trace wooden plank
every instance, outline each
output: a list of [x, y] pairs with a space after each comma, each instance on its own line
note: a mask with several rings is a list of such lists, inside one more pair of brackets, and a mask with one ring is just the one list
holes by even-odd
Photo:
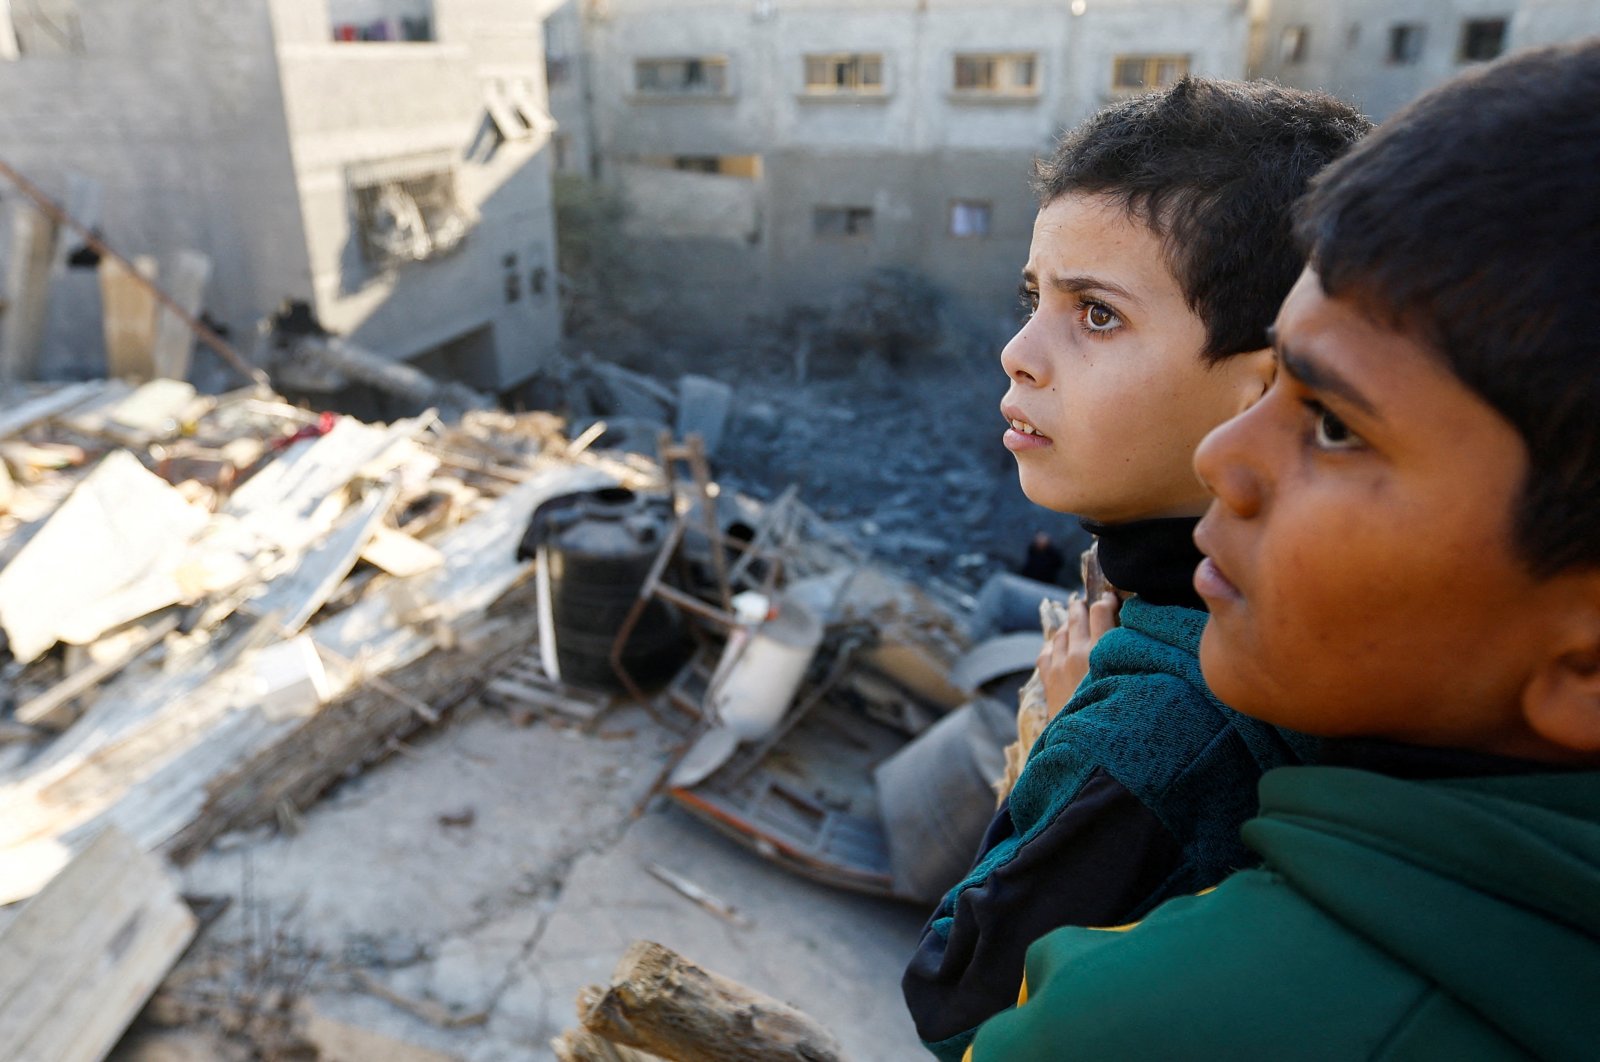
[[276, 612], [280, 617], [282, 635], [296, 634], [329, 599], [353, 568], [368, 540], [393, 504], [400, 487], [392, 482], [372, 492], [362, 504], [346, 513], [322, 543], [308, 552], [293, 571], [272, 581], [262, 595], [251, 600], [244, 607], [249, 614], [258, 617]]
[[62, 387], [13, 407], [0, 412], [0, 439], [10, 438], [43, 421], [63, 414], [100, 396], [107, 386], [107, 381], [90, 381]]
[[137, 256], [132, 263], [137, 274], [131, 273], [114, 258], [103, 258], [100, 267], [108, 374], [116, 378], [148, 381], [153, 376], [152, 351], [155, 338], [157, 299], [148, 281], [155, 281], [158, 273], [157, 261], [151, 256]]
[[103, 831], [0, 935], [0, 1039], [11, 1062], [98, 1062], [106, 1057], [191, 939], [197, 925], [160, 860], [147, 855], [119, 832]]
[[443, 564], [443, 555], [434, 547], [400, 531], [380, 525], [374, 529], [372, 536], [361, 551], [360, 558], [394, 576], [406, 578], [430, 571]]
[[47, 314], [51, 276], [50, 263], [53, 246], [53, 227], [49, 219], [28, 204], [12, 199], [0, 205], [0, 324], [0, 380], [10, 381], [29, 378], [34, 372]]
[[[368, 684], [368, 676], [388, 676], [414, 700], [447, 708], [526, 649], [526, 634], [517, 625], [501, 626], [492, 643], [471, 653], [437, 650], [446, 634], [464, 641], [480, 617], [524, 580], [529, 564], [515, 560], [515, 549], [534, 507], [556, 494], [610, 484], [612, 478], [591, 468], [552, 466], [443, 538], [439, 545], [446, 562], [438, 570], [389, 585], [414, 584], [406, 609], [421, 609], [427, 626], [413, 626], [414, 611], [398, 611], [389, 594], [373, 593], [310, 631], [329, 659], [352, 662], [329, 671], [331, 703], [301, 717], [272, 719], [241, 701], [238, 686], [250, 660], [201, 662], [117, 700], [108, 692], [84, 719], [22, 777], [0, 784], [0, 904], [31, 896], [96, 829], [115, 824], [143, 847], [189, 855], [225, 831], [268, 820], [283, 803], [310, 799], [352, 766], [380, 753], [390, 741], [419, 725], [411, 704]], [[275, 619], [260, 625], [276, 631]]]
[[179, 617], [174, 613], [151, 624], [137, 640], [124, 651], [111, 658], [91, 664], [74, 673], [44, 692], [16, 708], [15, 717], [20, 723], [55, 730], [65, 729], [76, 717], [69, 707], [72, 701], [115, 674], [133, 660], [158, 643], [178, 627]]
[[[183, 380], [187, 378], [191, 363], [195, 335], [183, 318], [169, 308], [163, 307], [159, 310], [151, 356], [153, 372], [156, 377]], [[208, 256], [197, 251], [186, 250], [179, 252], [166, 285], [168, 294], [189, 317], [196, 317], [201, 310], [205, 288], [212, 274], [212, 262]]]

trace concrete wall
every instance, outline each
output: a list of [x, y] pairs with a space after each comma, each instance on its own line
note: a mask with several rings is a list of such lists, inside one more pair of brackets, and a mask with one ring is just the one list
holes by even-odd
[[[504, 390], [527, 378], [547, 360], [559, 343], [547, 122], [528, 135], [502, 141], [494, 132], [487, 105], [490, 98], [528, 100], [540, 111], [546, 107], [540, 9], [518, 0], [433, 0], [436, 41], [425, 43], [332, 43], [327, 0], [275, 0], [283, 90], [297, 188], [304, 208], [315, 305], [324, 325], [380, 352], [409, 359], [441, 347], [474, 351], [451, 368], [476, 386]], [[476, 223], [460, 247], [435, 259], [379, 269], [362, 256], [351, 176], [362, 168], [432, 154], [454, 171], [459, 199]], [[492, 334], [492, 355], [483, 355], [481, 342], [456, 342], [486, 329]]]
[[195, 248], [213, 257], [214, 270], [205, 305], [209, 313], [230, 326], [238, 343], [247, 346], [257, 316], [288, 294], [309, 294], [310, 276], [284, 122], [270, 25], [265, 0], [76, 0], [83, 45], [82, 54], [30, 55], [0, 60], [0, 155], [55, 198], [64, 200], [71, 171], [96, 179], [103, 188], [102, 229], [107, 240], [126, 255], [153, 254], [167, 265], [180, 250]]
[[[541, 7], [518, 0], [432, 0], [437, 43], [332, 43], [329, 0], [75, 0], [82, 52], [0, 58], [0, 154], [54, 197], [65, 200], [69, 172], [90, 176], [103, 186], [102, 228], [109, 243], [127, 255], [150, 254], [167, 261], [189, 247], [212, 256], [214, 268], [205, 308], [232, 329], [237, 345], [249, 352], [256, 322], [288, 297], [313, 301], [325, 325], [381, 352], [408, 358], [488, 329], [494, 341], [462, 365], [462, 375], [481, 388], [509, 388], [535, 371], [559, 344], [546, 120], [518, 139], [497, 144], [488, 131], [487, 96], [522, 99], [534, 113], [545, 109]], [[379, 271], [364, 262], [356, 237], [348, 167], [436, 151], [454, 164], [460, 196], [477, 224], [458, 251], [440, 259]], [[411, 13], [414, 0], [395, 0], [394, 13]]]
[[[1380, 121], [1422, 92], [1472, 65], [1459, 57], [1463, 22], [1473, 18], [1508, 17], [1507, 51], [1540, 44], [1561, 43], [1600, 33], [1600, 5], [1591, 0], [1349, 0], [1334, 5], [1321, 0], [1273, 0], [1260, 12], [1259, 53], [1253, 60], [1251, 72], [1294, 86], [1325, 89], [1351, 101]], [[1390, 28], [1403, 22], [1423, 26], [1422, 46], [1415, 62], [1395, 63], [1389, 59]], [[1281, 48], [1286, 29], [1304, 26], [1309, 35], [1304, 58], [1297, 62], [1288, 59]]]
[[[708, 308], [697, 323], [728, 332], [742, 322], [728, 302], [700, 289], [718, 275], [741, 277], [739, 305], [764, 312], [823, 299], [866, 269], [889, 265], [916, 268], [943, 284], [985, 322], [1011, 316], [1018, 271], [1026, 258], [1034, 206], [1027, 182], [1031, 158], [1050, 149], [1056, 136], [1111, 98], [1113, 56], [1122, 53], [1187, 55], [1196, 74], [1243, 76], [1249, 19], [1237, 0], [1089, 0], [1080, 16], [1066, 2], [963, 0], [590, 0], [579, 10], [568, 4], [556, 17], [582, 21], [587, 95], [560, 96], [552, 103], [561, 125], [591, 131], [601, 173], [649, 202], [648, 217], [675, 217], [652, 234], [642, 219], [633, 227], [642, 240], [670, 240], [672, 257], [695, 256], [695, 264], [676, 273], [685, 290], [673, 301], [687, 320]], [[759, 155], [764, 164], [752, 188], [762, 226], [757, 239], [730, 239], [713, 224], [691, 232], [693, 184], [670, 172], [640, 170], [631, 163], [646, 156]], [[728, 90], [724, 96], [659, 97], [634, 91], [635, 60], [695, 56], [727, 58]], [[955, 91], [953, 72], [957, 53], [1036, 53], [1036, 92], [1016, 97], [981, 97]], [[819, 53], [872, 53], [884, 56], [883, 92], [869, 95], [818, 96], [806, 93], [804, 56]], [[814, 232], [813, 213], [818, 206], [866, 206], [875, 211], [871, 237], [837, 240]], [[956, 198], [991, 203], [992, 226], [988, 236], [960, 238], [949, 235], [949, 207]]]

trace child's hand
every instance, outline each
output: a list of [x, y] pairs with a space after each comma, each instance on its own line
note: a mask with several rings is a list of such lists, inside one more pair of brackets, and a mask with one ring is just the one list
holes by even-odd
[[1044, 687], [1045, 698], [1052, 714], [1059, 711], [1071, 697], [1088, 672], [1090, 651], [1102, 635], [1117, 626], [1120, 600], [1113, 592], [1105, 592], [1091, 604], [1076, 595], [1069, 601], [1067, 623], [1046, 641], [1036, 662]]

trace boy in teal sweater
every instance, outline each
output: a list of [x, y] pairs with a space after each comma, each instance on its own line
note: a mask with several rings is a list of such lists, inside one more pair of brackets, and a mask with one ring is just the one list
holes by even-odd
[[1243, 832], [1264, 863], [1202, 895], [1170, 901], [1132, 928], [1057, 930], [1028, 952], [1024, 1004], [985, 1023], [970, 1051], [976, 1062], [1065, 1058], [1594, 1059], [1600, 1041], [1600, 447], [1600, 41], [1518, 54], [1452, 81], [1414, 103], [1316, 181], [1298, 226], [1310, 263], [1276, 318], [1279, 375], [1263, 401], [1208, 435], [1195, 464], [1215, 498], [1195, 537], [1206, 555], [1194, 578], [1212, 613], [1200, 645], [1204, 676], [1218, 696], [1250, 716], [1324, 737], [1319, 766], [1277, 769], [1261, 781], [1261, 813]]
[[[1171, 89], [1114, 104], [1072, 133], [1036, 173], [1041, 204], [1023, 284], [1031, 316], [1000, 357], [1012, 384], [1001, 405], [1024, 492], [1042, 506], [1079, 515], [1097, 537], [1105, 575], [1125, 594], [1120, 626], [1101, 637], [1083, 682], [1058, 682], [1060, 658], [1040, 662], [1051, 706], [1065, 708], [1040, 736], [968, 875], [935, 910], [903, 979], [904, 994], [921, 1038], [940, 1059], [958, 1060], [979, 1023], [1014, 1003], [1027, 946], [1060, 926], [1114, 924], [1138, 917], [1163, 900], [1212, 885], [1254, 857], [1238, 840], [1238, 828], [1256, 809], [1255, 785], [1265, 769], [1305, 762], [1313, 741], [1232, 712], [1207, 691], [1196, 660], [1205, 607], [1193, 591], [1193, 525], [1209, 499], [1192, 470], [1193, 451], [1206, 432], [1261, 397], [1274, 369], [1265, 330], [1303, 264], [1291, 233], [1291, 209], [1310, 177], [1367, 131], [1366, 119], [1332, 97], [1269, 85], [1186, 79]], [[1066, 653], [1081, 654], [1091, 625], [1080, 606]], [[1094, 628], [1109, 626], [1112, 601], [1095, 602]]]

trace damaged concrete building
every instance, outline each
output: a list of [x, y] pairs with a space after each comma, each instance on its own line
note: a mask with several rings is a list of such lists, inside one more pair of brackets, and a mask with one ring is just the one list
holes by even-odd
[[[165, 279], [181, 271], [180, 254], [198, 252], [211, 261], [201, 309], [247, 349], [257, 322], [288, 300], [306, 302], [324, 327], [366, 347], [487, 391], [506, 391], [548, 363], [559, 343], [542, 32], [538, 5], [512, 0], [7, 0], [0, 10], [0, 157], [93, 227], [120, 253], [152, 257]], [[10, 263], [7, 307], [0, 314], [9, 377], [73, 378], [106, 374], [94, 328], [100, 305], [94, 258], [54, 232], [0, 181]]]
[[559, 123], [555, 153], [566, 171], [591, 174], [626, 191], [643, 262], [673, 288], [673, 311], [687, 325], [734, 333], [751, 312], [824, 301], [839, 285], [880, 266], [913, 268], [955, 296], [988, 328], [1005, 314], [1030, 240], [1034, 203], [1028, 185], [1029, 160], [1050, 148], [1056, 134], [1113, 98], [1169, 83], [1186, 72], [1235, 78], [1244, 74], [1249, 26], [1245, 6], [1235, 0], [1003, 0], [875, 0], [869, 3], [819, 0], [568, 0], [547, 21], [552, 110]]
[[1379, 0], [1346, 0], [1338, 5], [1311, 0], [1272, 0], [1260, 4], [1252, 49], [1252, 74], [1299, 87], [1325, 89], [1351, 101], [1380, 121], [1419, 94], [1466, 68], [1519, 48], [1572, 41], [1600, 32], [1600, 8], [1590, 0], [1409, 0], [1403, 4]]

